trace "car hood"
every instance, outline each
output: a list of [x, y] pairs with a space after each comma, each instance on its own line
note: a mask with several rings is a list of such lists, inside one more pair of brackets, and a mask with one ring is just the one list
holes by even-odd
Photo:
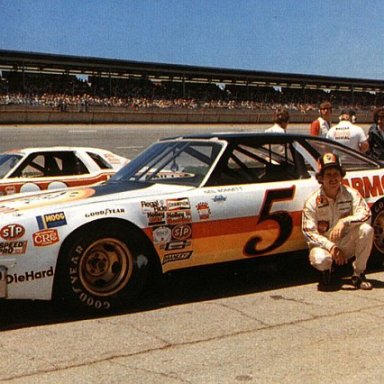
[[19, 194], [15, 197], [10, 196], [0, 199], [0, 215], [9, 214], [22, 215], [26, 211], [51, 206], [59, 206], [61, 209], [80, 206], [83, 207], [86, 205], [102, 202], [133, 198], [145, 198], [148, 196], [157, 196], [186, 191], [193, 189], [193, 187], [170, 184], [158, 184], [127, 182], [110, 182], [105, 184], [93, 187], [73, 188], [48, 192], [44, 192], [23, 194]]

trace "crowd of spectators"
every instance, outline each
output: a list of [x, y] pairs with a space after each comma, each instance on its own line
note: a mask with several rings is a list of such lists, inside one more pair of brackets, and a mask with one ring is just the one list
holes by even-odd
[[68, 110], [85, 111], [100, 107], [109, 108], [121, 108], [133, 110], [153, 108], [162, 109], [187, 109], [268, 110], [282, 108], [303, 113], [317, 109], [319, 101], [323, 99], [331, 100], [333, 105], [343, 108], [353, 108], [357, 110], [368, 110], [384, 103], [384, 95], [365, 92], [354, 93], [341, 91], [284, 88], [267, 86], [245, 86], [230, 84], [197, 83], [162, 81], [152, 81], [146, 78], [138, 78], [127, 79], [92, 77], [84, 78], [67, 75], [53, 75], [12, 72], [3, 73], [0, 80], [0, 105], [23, 105], [31, 107], [42, 107], [64, 111]]

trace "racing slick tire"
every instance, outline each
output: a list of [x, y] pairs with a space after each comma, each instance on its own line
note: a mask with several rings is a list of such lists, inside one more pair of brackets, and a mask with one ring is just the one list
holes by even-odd
[[60, 297], [65, 303], [80, 310], [104, 312], [109, 311], [123, 307], [134, 300], [142, 290], [148, 277], [149, 258], [145, 254], [145, 243], [143, 235], [129, 231], [120, 224], [112, 222], [88, 226], [75, 233], [67, 243], [60, 255], [58, 263], [55, 284], [55, 297]]
[[384, 261], [384, 200], [380, 200], [375, 203], [371, 208], [372, 214], [371, 224], [374, 230], [374, 237], [372, 251], [371, 255], [369, 259], [369, 265], [382, 265]]

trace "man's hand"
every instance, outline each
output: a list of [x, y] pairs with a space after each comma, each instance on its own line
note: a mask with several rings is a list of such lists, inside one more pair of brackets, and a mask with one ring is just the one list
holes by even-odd
[[337, 265], [343, 265], [347, 263], [347, 259], [344, 254], [342, 250], [336, 246], [333, 246], [330, 253], [332, 258]]
[[334, 242], [340, 240], [340, 239], [343, 235], [343, 230], [344, 232], [345, 225], [343, 221], [339, 220], [332, 230], [331, 230], [329, 238], [330, 238], [330, 240]]

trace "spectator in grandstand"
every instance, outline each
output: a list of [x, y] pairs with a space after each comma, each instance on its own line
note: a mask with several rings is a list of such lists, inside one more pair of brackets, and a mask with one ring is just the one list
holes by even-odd
[[373, 118], [374, 122], [369, 129], [368, 133], [368, 137], [369, 149], [368, 155], [373, 158], [377, 160], [384, 160], [384, 108], [378, 108], [374, 111]]
[[285, 133], [289, 122], [290, 116], [288, 110], [284, 108], [279, 108], [274, 112], [274, 116], [273, 119], [274, 125], [269, 128], [264, 131], [266, 132], [281, 133]]
[[334, 140], [363, 153], [367, 152], [369, 148], [368, 140], [362, 128], [350, 122], [350, 112], [347, 110], [342, 110], [339, 119], [339, 123], [331, 128], [328, 132], [326, 136], [328, 138]]
[[325, 137], [331, 126], [331, 122], [332, 104], [328, 101], [323, 101], [319, 106], [319, 110], [320, 116], [310, 124], [310, 135]]

